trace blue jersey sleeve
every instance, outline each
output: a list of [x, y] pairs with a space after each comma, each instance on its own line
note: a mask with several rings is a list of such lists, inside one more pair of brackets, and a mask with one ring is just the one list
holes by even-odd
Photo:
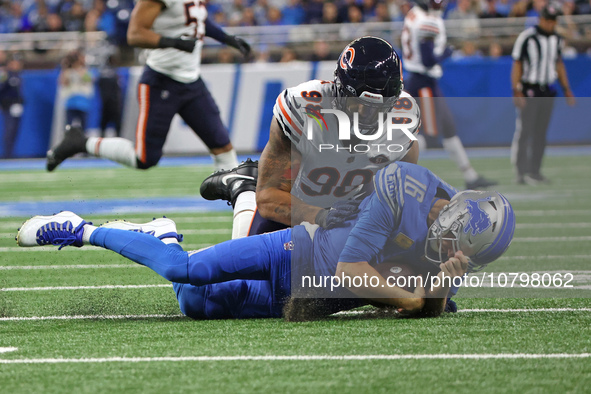
[[392, 232], [396, 227], [396, 220], [391, 209], [386, 202], [380, 199], [375, 192], [367, 198], [370, 200], [361, 213], [358, 221], [350, 233], [343, 250], [339, 258], [339, 262], [356, 262], [365, 261], [370, 262], [384, 247]]

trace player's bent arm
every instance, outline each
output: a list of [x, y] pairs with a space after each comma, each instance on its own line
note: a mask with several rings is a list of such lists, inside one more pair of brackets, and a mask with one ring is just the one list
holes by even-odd
[[[335, 276], [342, 278], [348, 278], [351, 280], [343, 280], [342, 285], [347, 289], [359, 297], [372, 301], [401, 308], [408, 314], [416, 313], [422, 310], [425, 303], [423, 288], [419, 288], [413, 293], [409, 292], [401, 288], [393, 286], [389, 286], [386, 280], [367, 262], [339, 262], [336, 271]], [[374, 286], [369, 285], [371, 276], [378, 278], [378, 282], [372, 281]], [[354, 286], [355, 283], [360, 283], [368, 286]]]
[[418, 142], [414, 141], [411, 147], [406, 154], [401, 160], [402, 161], [414, 164], [418, 164], [419, 153], [419, 149]]
[[292, 179], [297, 173], [301, 162], [301, 153], [291, 149], [291, 142], [284, 134], [275, 117], [272, 119], [269, 141], [262, 152], [259, 164], [259, 173], [256, 192], [257, 208], [262, 217], [271, 220], [290, 226], [306, 221], [314, 224], [314, 219], [321, 208], [309, 205], [291, 195]]
[[161, 36], [153, 31], [151, 29], [156, 18], [160, 13], [164, 4], [156, 0], [139, 0], [134, 7], [131, 15], [127, 32], [127, 40], [129, 45], [132, 46], [144, 48], [158, 48]]

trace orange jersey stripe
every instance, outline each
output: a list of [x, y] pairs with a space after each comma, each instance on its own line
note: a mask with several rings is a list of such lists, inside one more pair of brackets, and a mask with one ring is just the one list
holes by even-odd
[[283, 115], [288, 122], [294, 129], [299, 135], [302, 135], [302, 131], [293, 123], [291, 118], [287, 112], [283, 104], [283, 98], [281, 95], [278, 100], [279, 106]]

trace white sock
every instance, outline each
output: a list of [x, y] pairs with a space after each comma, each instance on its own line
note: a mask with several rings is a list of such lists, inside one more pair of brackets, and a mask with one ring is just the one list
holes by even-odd
[[211, 155], [214, 162], [215, 171], [224, 170], [230, 170], [238, 166], [238, 161], [236, 152], [233, 148], [232, 150], [216, 155]]
[[169, 244], [179, 244], [177, 238], [173, 237], [169, 237], [161, 239], [162, 242], [168, 245]]
[[133, 168], [137, 168], [137, 162], [135, 150], [133, 142], [130, 141], [124, 138], [109, 138], [89, 137], [86, 144], [86, 149], [88, 153], [98, 157], [105, 158]]
[[477, 173], [472, 167], [463, 145], [461, 141], [458, 136], [455, 136], [450, 138], [444, 138], [442, 142], [444, 148], [450, 155], [452, 159], [463, 173], [464, 178], [466, 182], [471, 182], [475, 181], [478, 177]]
[[89, 244], [90, 242], [90, 237], [93, 232], [97, 229], [97, 226], [92, 225], [88, 224], [85, 224], [83, 227], [84, 230], [82, 238], [84, 244]]
[[232, 239], [242, 238], [248, 236], [248, 232], [253, 218], [256, 207], [256, 194], [252, 191], [246, 191], [239, 194], [236, 200], [234, 210]]

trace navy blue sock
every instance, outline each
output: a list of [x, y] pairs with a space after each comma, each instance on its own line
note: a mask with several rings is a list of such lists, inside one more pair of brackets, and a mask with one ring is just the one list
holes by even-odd
[[90, 240], [90, 244], [111, 250], [135, 262], [148, 267], [169, 281], [181, 283], [189, 283], [188, 278], [188, 254], [178, 245], [171, 247], [152, 235], [138, 232], [124, 230], [103, 228], [98, 227], [91, 235]]

